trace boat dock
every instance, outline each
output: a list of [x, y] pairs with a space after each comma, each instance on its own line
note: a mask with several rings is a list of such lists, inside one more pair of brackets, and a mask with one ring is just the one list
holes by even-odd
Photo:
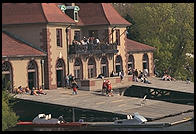
[[43, 95], [35, 96], [27, 94], [17, 94], [16, 97], [21, 99], [52, 104], [56, 104], [57, 105], [74, 107], [86, 109], [93, 110], [108, 112], [127, 115], [128, 114], [132, 114], [136, 112], [137, 112], [148, 119], [153, 120], [161, 119], [165, 117], [170, 117], [168, 116], [176, 115], [181, 113], [185, 113], [188, 111], [194, 111], [194, 106], [179, 104], [171, 103], [163, 101], [153, 100], [147, 99], [145, 104], [141, 105], [142, 98], [130, 97], [125, 96], [121, 96], [115, 93], [113, 97], [108, 97], [104, 95], [101, 94], [101, 92], [95, 91], [86, 91], [78, 90], [78, 95], [72, 95], [72, 90], [70, 89], [61, 88], [61, 89], [48, 90], [44, 90], [47, 94], [48, 95]]
[[163, 89], [179, 92], [190, 93], [194, 93], [194, 84], [195, 83], [191, 82], [188, 84], [187, 85], [186, 81], [182, 81], [178, 80], [174, 81], [164, 81], [160, 79], [162, 78], [152, 77], [148, 77], [148, 79], [151, 83], [152, 84], [147, 84], [140, 82], [133, 82], [133, 84], [131, 85], [146, 87], [159, 89]]

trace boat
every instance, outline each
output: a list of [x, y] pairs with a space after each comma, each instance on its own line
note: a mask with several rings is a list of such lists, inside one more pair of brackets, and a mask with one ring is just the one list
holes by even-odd
[[109, 127], [122, 128], [126, 127], [130, 128], [134, 127], [138, 128], [139, 127], [143, 128], [148, 127], [167, 127], [171, 125], [170, 123], [166, 122], [148, 122], [146, 118], [142, 116], [138, 113], [134, 113], [133, 116], [129, 115], [127, 115], [127, 119], [122, 119], [116, 120], [113, 122], [87, 122], [88, 126], [95, 127]]
[[17, 126], [27, 126], [42, 127], [75, 127], [86, 126], [87, 124], [83, 122], [68, 122], [64, 121], [63, 117], [61, 115], [58, 119], [56, 118], [51, 118], [51, 114], [45, 115], [47, 114], [38, 114], [33, 120], [32, 122], [27, 122], [19, 121], [17, 124]]

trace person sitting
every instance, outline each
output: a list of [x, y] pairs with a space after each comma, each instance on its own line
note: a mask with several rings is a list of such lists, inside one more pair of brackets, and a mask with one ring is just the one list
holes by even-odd
[[16, 93], [21, 93], [19, 94], [23, 93], [24, 90], [23, 89], [21, 86], [19, 86], [16, 91]]
[[34, 88], [36, 87], [33, 87], [31, 91], [31, 95], [35, 95], [38, 96], [37, 92], [38, 90]]
[[167, 75], [167, 81], [171, 81], [171, 76], [169, 75]]
[[110, 75], [110, 77], [114, 77], [114, 71], [112, 71]]
[[99, 78], [102, 79], [104, 78], [104, 75], [103, 74], [99, 74], [97, 78], [98, 80]]
[[146, 78], [148, 77], [144, 77], [144, 83], [151, 84], [151, 82]]
[[30, 90], [27, 86], [24, 88], [26, 93], [29, 93], [30, 91]]
[[186, 82], [186, 84], [190, 84], [190, 82], [191, 82], [189, 77], [187, 77]]
[[165, 75], [160, 79], [164, 80], [167, 80], [167, 74], [163, 74]]
[[37, 92], [37, 94], [41, 94], [45, 95], [47, 94], [43, 92], [42, 86], [41, 85]]

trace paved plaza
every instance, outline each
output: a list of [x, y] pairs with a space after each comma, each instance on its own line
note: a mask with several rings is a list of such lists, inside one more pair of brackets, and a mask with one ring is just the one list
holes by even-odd
[[108, 97], [104, 95], [101, 94], [101, 92], [93, 91], [84, 91], [80, 90], [78, 91], [78, 95], [72, 95], [72, 89], [66, 89], [62, 88], [58, 89], [50, 90], [46, 90], [44, 91], [48, 94], [46, 95], [42, 95], [36, 96], [25, 94], [18, 94], [17, 96], [18, 98], [28, 100], [40, 102], [54, 104], [65, 106], [75, 107], [94, 110], [109, 112], [121, 114], [133, 114], [134, 112], [138, 112], [145, 117], [151, 119], [157, 119], [161, 117], [170, 116], [168, 115], [173, 115], [187, 111], [192, 111], [194, 110], [194, 106], [185, 105], [172, 103], [161, 101], [155, 100], [151, 100], [147, 99], [146, 104], [140, 106], [142, 98], [131, 97], [121, 96], [115, 93], [113, 97]]

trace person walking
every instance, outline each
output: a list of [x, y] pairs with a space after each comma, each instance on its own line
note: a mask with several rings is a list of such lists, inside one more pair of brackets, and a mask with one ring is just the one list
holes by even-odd
[[135, 73], [135, 80], [134, 78], [135, 82], [138, 82], [138, 72], [136, 68]]
[[73, 93], [71, 93], [77, 95], [78, 94], [77, 91], [78, 86], [75, 80], [73, 82], [72, 80], [72, 85]]
[[104, 94], [105, 91], [106, 93], [107, 88], [107, 84], [106, 80], [103, 80], [102, 90], [102, 94]]
[[107, 96], [113, 96], [112, 92], [112, 88], [111, 83], [109, 80], [107, 83]]
[[122, 81], [124, 77], [124, 74], [122, 70], [121, 72], [120, 70], [119, 75], [121, 79]]

